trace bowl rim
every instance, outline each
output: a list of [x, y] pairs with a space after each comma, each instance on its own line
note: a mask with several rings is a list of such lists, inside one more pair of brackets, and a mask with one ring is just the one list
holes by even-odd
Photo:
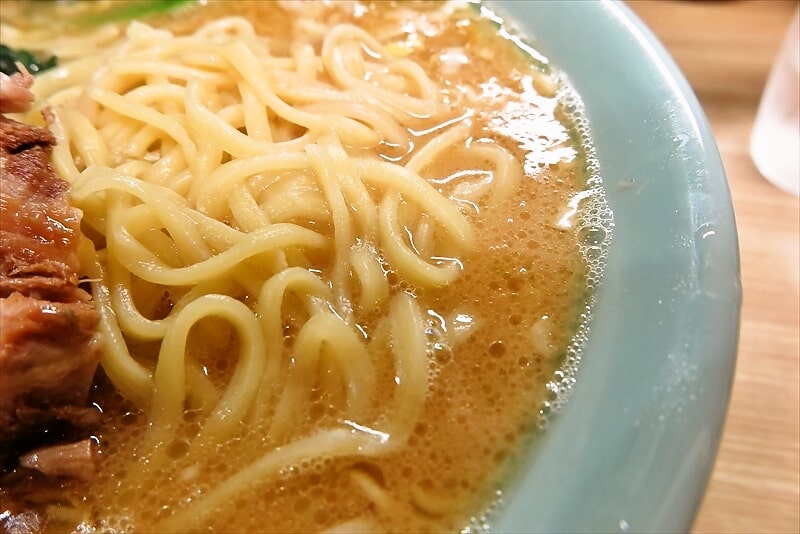
[[724, 168], [706, 117], [689, 84], [661, 43], [626, 5], [608, 0], [596, 2], [542, 2], [493, 0], [483, 4], [508, 22], [563, 73], [582, 99], [609, 205], [614, 215], [614, 230], [576, 385], [565, 407], [552, 419], [546, 432], [521, 464], [500, 509], [490, 523], [497, 532], [673, 532], [690, 530], [710, 477], [728, 407], [736, 361], [742, 293], [735, 218]]

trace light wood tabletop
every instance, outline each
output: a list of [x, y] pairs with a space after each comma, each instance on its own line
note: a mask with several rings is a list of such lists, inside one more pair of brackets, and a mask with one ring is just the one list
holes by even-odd
[[739, 235], [743, 296], [739, 351], [730, 407], [718, 456], [709, 486], [694, 526], [696, 532], [720, 533], [743, 532], [800, 532], [800, 199], [771, 186], [759, 173], [749, 157], [749, 139], [758, 104], [771, 64], [799, 2], [795, 1], [738, 1], [634, 0], [627, 3], [661, 40], [691, 84], [710, 122], [729, 179]]

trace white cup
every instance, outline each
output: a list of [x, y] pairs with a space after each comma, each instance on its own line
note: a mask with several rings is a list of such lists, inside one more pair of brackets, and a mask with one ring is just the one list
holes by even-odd
[[761, 98], [750, 141], [750, 150], [751, 156], [760, 173], [769, 181], [783, 190], [796, 195], [800, 193], [800, 7], [798, 7], [774, 62]]

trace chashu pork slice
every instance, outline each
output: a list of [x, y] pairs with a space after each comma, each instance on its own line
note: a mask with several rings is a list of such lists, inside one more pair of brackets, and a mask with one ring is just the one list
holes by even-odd
[[[0, 456], [15, 455], [38, 445], [36, 439], [50, 428], [83, 427], [97, 415], [88, 405], [88, 393], [101, 356], [99, 337], [96, 331], [100, 316], [92, 304], [90, 295], [78, 287], [78, 258], [80, 211], [70, 205], [69, 185], [56, 175], [50, 162], [54, 137], [46, 129], [24, 124], [0, 115], [0, 429]], [[31, 79], [15, 75], [3, 79], [0, 88], [0, 109], [10, 111], [9, 99], [18, 97], [20, 88], [27, 89]]]

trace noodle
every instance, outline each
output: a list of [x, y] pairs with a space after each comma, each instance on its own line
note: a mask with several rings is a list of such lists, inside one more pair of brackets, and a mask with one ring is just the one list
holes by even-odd
[[[458, 124], [431, 143], [437, 148], [418, 153], [409, 168], [372, 158], [349, 156], [341, 145], [372, 147], [381, 139], [390, 142], [401, 138], [394, 121], [406, 115], [441, 115], [433, 82], [416, 66], [404, 60], [388, 61], [392, 81], [406, 79], [399, 87], [370, 86], [367, 103], [338, 106], [332, 98], [315, 107], [300, 85], [292, 90], [305, 105], [299, 108], [273, 94], [265, 63], [293, 70], [292, 58], [264, 57], [262, 48], [231, 37], [231, 33], [256, 38], [247, 20], [233, 18], [217, 21], [182, 39], [135, 23], [128, 31], [129, 42], [108, 58], [109, 67], [87, 82], [84, 92], [99, 107], [95, 120], [72, 110], [54, 110], [65, 129], [58, 132], [60, 146], [76, 149], [71, 159], [83, 163], [73, 180], [74, 198], [80, 208], [105, 193], [106, 213], [86, 209], [86, 220], [105, 235], [109, 275], [101, 275], [95, 292], [108, 294], [107, 285], [117, 278], [111, 301], [123, 335], [161, 341], [155, 370], [147, 371], [119, 347], [115, 364], [103, 364], [115, 385], [148, 411], [151, 424], [162, 436], [179, 425], [188, 393], [186, 346], [191, 327], [210, 315], [224, 317], [234, 325], [242, 344], [236, 370], [196, 439], [220, 442], [230, 438], [255, 402], [262, 376], [276, 376], [263, 370], [283, 357], [273, 351], [264, 362], [265, 346], [280, 339], [280, 318], [265, 319], [275, 309], [268, 288], [274, 281], [299, 268], [285, 261], [287, 250], [326, 248], [327, 239], [315, 231], [286, 223], [269, 222], [247, 185], [252, 176], [280, 176], [289, 172], [310, 173], [321, 196], [333, 234], [329, 279], [333, 289], [325, 305], [312, 308], [291, 349], [293, 361], [276, 405], [271, 410], [270, 440], [278, 445], [291, 439], [293, 418], [301, 417], [322, 355], [326, 353], [346, 384], [348, 401], [342, 411], [348, 420], [363, 421], [372, 397], [373, 370], [364, 342], [353, 328], [351, 303], [358, 302], [368, 313], [386, 300], [385, 268], [420, 287], [444, 285], [458, 276], [458, 264], [436, 267], [410, 249], [400, 230], [398, 202], [411, 202], [455, 248], [465, 251], [472, 234], [461, 211], [417, 173], [467, 136], [468, 126]], [[397, 361], [396, 407], [388, 420], [390, 443], [404, 442], [417, 420], [425, 398], [426, 350], [423, 324], [401, 293], [389, 314]], [[378, 51], [382, 46], [358, 27], [342, 25], [328, 33], [319, 59], [332, 80], [326, 96], [335, 91], [364, 90], [363, 73], [368, 67], [353, 41]], [[150, 319], [138, 312], [129, 285], [132, 277], [166, 288], [192, 288], [226, 276], [234, 278], [233, 295], [188, 291], [165, 319]], [[148, 151], [176, 147], [182, 157], [154, 175], [144, 164], [135, 176], [115, 170], [112, 161], [148, 163]], [[256, 136], [242, 123], [245, 113], [226, 113], [220, 99], [233, 90], [244, 105], [268, 110], [256, 115]], [[102, 124], [124, 123], [133, 134], [120, 153], [112, 153], [113, 139], [105, 141]], [[270, 115], [309, 132], [296, 138], [276, 142]], [[246, 285], [235, 272], [252, 257], [271, 255], [272, 259], [253, 272]], [[197, 164], [205, 145], [230, 156], [230, 162]], [[370, 243], [385, 254], [384, 267], [353, 247], [359, 242]], [[169, 179], [188, 170], [189, 192], [185, 197], [168, 185]], [[254, 303], [250, 309], [233, 298], [239, 285]], [[384, 126], [369, 131], [356, 119], [370, 117]], [[209, 218], [228, 222], [221, 235], [218, 227], [202, 229]], [[360, 281], [360, 295], [350, 278], [351, 268]], [[302, 214], [289, 212], [281, 218], [302, 220]], [[418, 97], [401, 96], [409, 87], [420, 93]], [[144, 237], [155, 229], [160, 245]], [[321, 446], [315, 455], [326, 455], [328, 446]], [[181, 64], [189, 50], [191, 65]]]

